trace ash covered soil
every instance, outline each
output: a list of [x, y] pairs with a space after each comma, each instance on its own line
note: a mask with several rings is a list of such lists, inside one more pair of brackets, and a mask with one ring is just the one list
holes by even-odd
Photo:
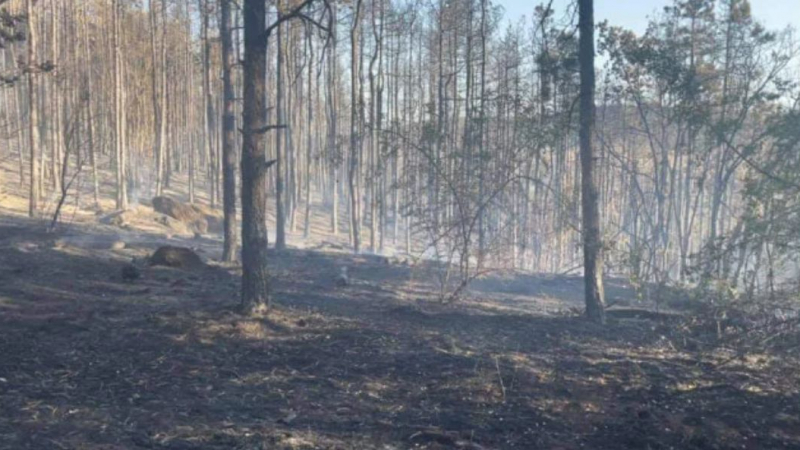
[[[0, 229], [0, 449], [177, 449], [800, 449], [800, 365], [794, 356], [748, 352], [735, 356], [696, 343], [677, 316], [612, 315], [607, 327], [592, 326], [573, 312], [580, 304], [582, 285], [577, 277], [496, 273], [477, 281], [465, 299], [448, 306], [436, 302], [435, 266], [347, 254], [343, 249], [325, 245], [270, 254], [274, 307], [265, 317], [245, 317], [236, 313], [240, 268], [215, 263], [221, 248], [217, 239], [172, 237], [98, 225], [75, 225], [62, 234], [45, 234], [40, 224], [16, 217], [2, 217]], [[166, 244], [192, 247], [210, 264], [186, 270], [142, 265], [136, 279], [125, 279], [122, 267]], [[609, 297], [630, 301], [634, 296], [620, 280], [609, 280]], [[336, 285], [341, 266], [349, 267], [350, 285]]]

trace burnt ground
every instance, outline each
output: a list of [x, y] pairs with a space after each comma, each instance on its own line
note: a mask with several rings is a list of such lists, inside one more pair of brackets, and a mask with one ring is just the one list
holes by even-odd
[[[122, 280], [119, 270], [128, 260], [150, 254], [164, 236], [116, 232], [102, 227], [73, 228], [64, 236], [37, 232], [39, 225], [19, 219], [3, 219], [0, 228], [0, 449], [414, 449], [800, 449], [800, 366], [795, 359], [769, 354], [746, 355], [734, 359], [709, 349], [688, 345], [678, 326], [669, 320], [612, 320], [607, 327], [593, 326], [569, 311], [580, 305], [581, 285], [577, 278], [515, 274], [495, 275], [477, 282], [466, 301], [444, 306], [435, 302], [434, 268], [424, 264], [414, 267], [324, 249], [289, 251], [271, 256], [275, 304], [267, 317], [246, 317], [236, 314], [238, 268], [217, 266], [191, 271], [146, 266], [135, 283]], [[217, 241], [172, 238], [171, 244], [195, 246], [207, 260], [217, 256]], [[335, 281], [340, 265], [349, 265], [352, 284], [338, 288]], [[610, 297], [631, 296], [620, 281], [610, 281]], [[128, 247], [112, 251], [110, 243], [122, 237]]]

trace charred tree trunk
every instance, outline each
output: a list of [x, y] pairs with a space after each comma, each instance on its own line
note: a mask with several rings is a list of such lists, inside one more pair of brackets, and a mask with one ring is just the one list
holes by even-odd
[[603, 278], [602, 269], [603, 260], [598, 207], [598, 194], [594, 178], [594, 158], [592, 144], [595, 120], [594, 93], [595, 89], [593, 0], [579, 0], [579, 33], [580, 97], [580, 156], [582, 179], [582, 212], [585, 298], [587, 318], [598, 323], [605, 323]]
[[232, 69], [235, 64], [231, 31], [231, 0], [220, 0], [221, 17], [220, 22], [220, 30], [222, 62], [223, 101], [222, 144], [223, 172], [223, 194], [224, 228], [223, 261], [232, 262], [237, 259], [238, 235], [236, 227], [236, 176], [235, 171], [236, 157], [235, 144], [236, 146], [234, 105], [235, 97], [231, 74]]
[[267, 42], [265, 34], [265, 2], [261, 0], [244, 0], [243, 7], [244, 27], [243, 100], [243, 140], [241, 165], [242, 185], [241, 199], [242, 205], [242, 263], [243, 269], [241, 306], [244, 311], [250, 313], [262, 312], [268, 308], [270, 300], [268, 272], [267, 267], [267, 246], [268, 242], [266, 224], [266, 151], [264, 135], [266, 124], [265, 104], [267, 60], [266, 58]]

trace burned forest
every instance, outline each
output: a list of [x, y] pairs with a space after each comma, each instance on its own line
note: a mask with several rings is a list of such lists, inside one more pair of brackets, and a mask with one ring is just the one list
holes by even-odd
[[409, 450], [598, 449], [668, 450], [800, 449], [800, 7], [792, 0], [0, 0], [0, 450]]

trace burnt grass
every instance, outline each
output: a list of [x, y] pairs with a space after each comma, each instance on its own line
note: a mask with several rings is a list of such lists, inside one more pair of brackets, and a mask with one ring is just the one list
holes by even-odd
[[[0, 448], [9, 449], [496, 449], [800, 449], [800, 404], [797, 360], [779, 355], [745, 355], [732, 361], [712, 351], [684, 345], [678, 325], [659, 320], [613, 320], [605, 327], [594, 326], [568, 311], [580, 301], [580, 283], [574, 278], [507, 274], [479, 281], [466, 300], [450, 305], [437, 304], [431, 266], [391, 264], [379, 258], [320, 250], [291, 250], [270, 256], [275, 304], [265, 317], [247, 317], [237, 314], [239, 268], [217, 265], [189, 271], [144, 266], [139, 280], [123, 281], [119, 271], [130, 259], [151, 253], [162, 237], [132, 237], [124, 250], [109, 250], [113, 235], [100, 229], [74, 229], [61, 238], [40, 232], [32, 223], [2, 221], [0, 229]], [[173, 239], [169, 243], [198, 247], [205, 259], [217, 258], [218, 242]], [[341, 265], [348, 265], [353, 283], [342, 288], [335, 284]], [[618, 296], [627, 295], [611, 281], [609, 291]]]

